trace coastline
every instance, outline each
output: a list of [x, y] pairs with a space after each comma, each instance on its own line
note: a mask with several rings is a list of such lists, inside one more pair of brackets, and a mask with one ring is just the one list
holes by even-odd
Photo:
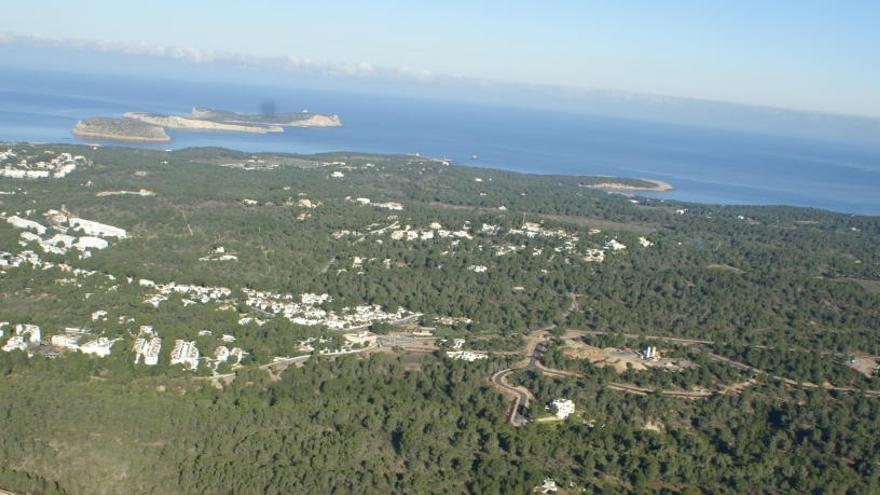
[[[773, 201], [723, 197], [710, 197], [704, 194], [698, 194], [695, 198], [693, 184], [686, 183], [681, 187], [660, 180], [635, 177], [599, 175], [541, 170], [526, 170], [507, 168], [499, 164], [471, 163], [463, 159], [455, 164], [459, 166], [523, 174], [552, 175], [562, 175], [573, 179], [592, 177], [598, 180], [595, 184], [579, 184], [584, 188], [588, 187], [613, 192], [637, 194], [641, 192], [649, 193], [664, 192], [669, 194], [666, 199], [684, 203], [702, 205], [761, 206], [786, 206], [794, 208], [814, 209], [830, 213], [838, 213], [861, 216], [878, 217], [880, 212], [865, 207], [860, 203], [849, 203], [843, 206], [834, 204], [819, 204], [805, 200], [795, 201], [781, 199]], [[250, 142], [243, 142], [219, 147], [232, 151], [243, 153], [272, 153], [302, 155], [322, 155], [336, 153], [339, 149], [297, 151], [288, 147], [269, 146], [263, 147], [249, 146]], [[131, 139], [92, 133], [72, 133], [83, 138], [104, 139], [117, 142], [117, 146], [132, 146], [137, 148], [142, 144], [142, 149], [150, 149], [151, 145], [167, 144], [168, 140], [138, 139]], [[93, 144], [83, 142], [71, 143], [60, 137], [38, 140], [25, 137], [14, 138], [0, 141], [10, 143], [51, 144], [84, 146]], [[170, 147], [176, 151], [204, 147], [211, 147], [214, 143], [189, 143], [173, 145], [179, 136], [175, 136]], [[630, 186], [614, 180], [634, 179], [648, 181], [652, 186]], [[446, 155], [438, 153], [433, 158], [442, 161], [453, 161]], [[71, 131], [68, 127], [64, 133], [69, 136]], [[366, 154], [378, 154], [369, 150]], [[384, 153], [388, 154], [407, 154], [405, 153]]]

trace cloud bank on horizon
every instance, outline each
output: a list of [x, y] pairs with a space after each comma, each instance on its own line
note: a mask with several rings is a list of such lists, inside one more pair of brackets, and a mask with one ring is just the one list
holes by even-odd
[[437, 76], [429, 71], [422, 69], [413, 69], [405, 66], [395, 68], [381, 67], [365, 62], [338, 64], [321, 62], [292, 55], [280, 57], [262, 56], [238, 52], [232, 52], [138, 42], [99, 40], [45, 36], [4, 32], [0, 32], [0, 45], [20, 44], [49, 48], [59, 48], [137, 56], [164, 58], [198, 64], [228, 63], [243, 67], [254, 66], [271, 69], [298, 71], [306, 71], [320, 74], [344, 76], [393, 76], [417, 79], [428, 79]]
[[[405, 66], [394, 67], [377, 65], [367, 62], [334, 63], [318, 61], [294, 55], [282, 56], [265, 56], [245, 53], [138, 42], [101, 40], [0, 32], [0, 45], [26, 45], [45, 48], [70, 49], [80, 51], [157, 58], [202, 65], [216, 64], [242, 68], [256, 68], [328, 76], [363, 78], [394, 78], [425, 83], [451, 83], [471, 85], [481, 87], [517, 87], [535, 91], [562, 92], [571, 95], [591, 93], [614, 97], [620, 99], [642, 99], [655, 102], [668, 101], [699, 101], [819, 114], [824, 112], [691, 97], [685, 96], [635, 92], [615, 89], [583, 87], [571, 85], [512, 82], [434, 72], [428, 69]], [[855, 117], [874, 117], [859, 115], [849, 115]]]
[[880, 3], [869, 0], [853, 0], [844, 8], [825, 2], [742, 0], [735, 2], [680, 1], [676, 2], [608, 2], [596, 0], [560, 0], [553, 2], [488, 0], [484, 1], [404, 2], [398, 0], [302, 2], [207, 0], [132, 2], [122, 5], [112, 0], [36, 0], [10, 3], [4, 10], [4, 29], [30, 35], [35, 42], [58, 41], [140, 57], [160, 56], [202, 65], [239, 63], [285, 70], [365, 78], [393, 77], [420, 82], [468, 81], [490, 85], [516, 85], [574, 92], [604, 88], [629, 94], [647, 94], [880, 118], [880, 65], [878, 59]]
[[[260, 83], [287, 85], [292, 74], [300, 86], [354, 92], [387, 94], [397, 96], [440, 98], [491, 104], [509, 105], [683, 124], [783, 134], [792, 136], [875, 143], [880, 141], [880, 118], [839, 114], [664, 95], [548, 84], [511, 82], [439, 73], [420, 68], [381, 66], [365, 62], [349, 63], [323, 62], [300, 56], [265, 56], [245, 53], [139, 42], [101, 40], [0, 32], [0, 54], [21, 55], [19, 62], [36, 69], [69, 71], [94, 68], [118, 75], [152, 75], [172, 79], [224, 79], [228, 82], [239, 82], [243, 76], [252, 82], [258, 74]], [[16, 66], [15, 56], [9, 56], [6, 64]], [[38, 55], [23, 53], [35, 49]], [[51, 61], [47, 54], [58, 55]], [[100, 57], [115, 57], [111, 61]]]

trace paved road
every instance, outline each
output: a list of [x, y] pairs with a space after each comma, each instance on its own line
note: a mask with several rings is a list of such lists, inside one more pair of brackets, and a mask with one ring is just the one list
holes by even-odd
[[514, 426], [524, 426], [528, 421], [523, 412], [529, 407], [530, 395], [523, 388], [510, 386], [506, 381], [506, 377], [516, 369], [510, 368], [495, 373], [491, 378], [492, 382], [507, 393], [515, 398], [514, 402], [511, 407], [511, 412], [509, 418], [510, 423]]

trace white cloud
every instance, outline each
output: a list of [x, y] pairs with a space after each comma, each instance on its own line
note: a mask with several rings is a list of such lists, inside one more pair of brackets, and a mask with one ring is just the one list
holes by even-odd
[[419, 81], [425, 81], [441, 79], [461, 79], [456, 77], [441, 76], [424, 69], [408, 67], [380, 67], [367, 62], [341, 63], [324, 63], [293, 55], [271, 57], [250, 54], [136, 42], [97, 40], [34, 35], [0, 32], [0, 44], [13, 44], [17, 43], [35, 46], [63, 48], [95, 52], [170, 59], [196, 64], [226, 63], [246, 67], [274, 69], [354, 77], [396, 77]]

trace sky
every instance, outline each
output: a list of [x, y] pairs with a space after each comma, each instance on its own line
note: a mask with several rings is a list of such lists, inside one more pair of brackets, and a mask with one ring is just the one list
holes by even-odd
[[220, 53], [281, 59], [350, 72], [380, 70], [411, 79], [464, 78], [485, 84], [498, 83], [645, 93], [880, 118], [880, 2], [874, 1], [680, 1], [457, 1], [395, 1], [385, 0], [337, 2], [187, 0], [136, 2], [112, 0], [32, 1], [7, 3], [3, 9], [5, 40], [57, 40], [58, 44], [91, 42], [87, 49], [152, 52], [165, 56], [183, 56], [195, 61]]

